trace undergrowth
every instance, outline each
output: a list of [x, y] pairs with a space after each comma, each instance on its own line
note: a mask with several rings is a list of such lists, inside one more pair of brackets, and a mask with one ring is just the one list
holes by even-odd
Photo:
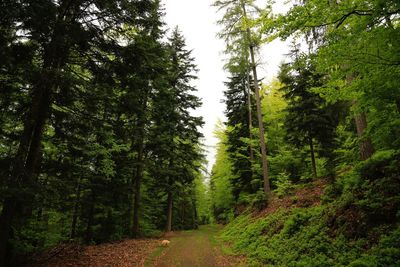
[[400, 266], [400, 227], [399, 223], [400, 207], [399, 153], [379, 154], [363, 163], [328, 187], [324, 196], [322, 205], [318, 206], [299, 208], [282, 208], [264, 217], [258, 217], [248, 211], [236, 218], [224, 228], [219, 237], [223, 241], [227, 242], [234, 253], [244, 255], [248, 257], [249, 266], [324, 266], [328, 267], [335, 266], [367, 267], [380, 266]]

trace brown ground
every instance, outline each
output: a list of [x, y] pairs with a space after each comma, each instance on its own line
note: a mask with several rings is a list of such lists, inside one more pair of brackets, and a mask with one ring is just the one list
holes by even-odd
[[116, 243], [112, 243], [90, 246], [69, 246], [59, 247], [37, 258], [37, 260], [29, 265], [31, 267], [35, 266], [52, 267], [101, 267], [105, 266], [120, 267], [144, 266], [145, 259], [149, 256], [154, 249], [159, 246], [161, 241], [156, 239], [143, 239], [141, 240], [127, 240]]
[[254, 214], [257, 217], [264, 217], [275, 212], [279, 209], [282, 208], [305, 207], [316, 206], [320, 205], [320, 199], [327, 184], [327, 180], [319, 179], [307, 185], [303, 188], [299, 188], [295, 189], [292, 195], [287, 196], [280, 198], [273, 196], [270, 202], [266, 208], [259, 212]]
[[221, 251], [220, 247], [217, 243], [215, 236], [221, 228], [220, 226], [202, 226], [199, 230], [178, 232], [168, 238], [171, 242], [169, 246], [165, 248], [161, 248], [146, 262], [146, 266], [157, 267], [229, 267], [237, 266], [243, 259], [236, 257], [224, 255]]
[[220, 226], [203, 226], [198, 230], [177, 232], [168, 234], [164, 238], [171, 241], [168, 247], [161, 246], [161, 239], [126, 240], [121, 242], [90, 246], [81, 246], [71, 245], [61, 246], [47, 252], [36, 259], [37, 260], [27, 266], [31, 267], [41, 266], [46, 267], [104, 267], [102, 266], [123, 267], [143, 266], [152, 267], [215, 267], [229, 267], [238, 266], [245, 259], [238, 257], [224, 255], [216, 241], [215, 237], [221, 228]]

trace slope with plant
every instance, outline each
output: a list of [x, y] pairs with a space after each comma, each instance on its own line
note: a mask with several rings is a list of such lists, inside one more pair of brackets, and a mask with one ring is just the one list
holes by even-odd
[[[253, 266], [396, 266], [400, 264], [399, 252], [400, 192], [399, 102], [400, 97], [399, 54], [399, 27], [400, 5], [395, 1], [294, 1], [287, 14], [274, 14], [272, 2], [265, 8], [256, 7], [254, 1], [224, 1], [248, 6], [255, 10], [249, 17], [239, 9], [221, 9], [226, 12], [221, 21], [232, 27], [232, 11], [236, 12], [236, 25], [242, 24], [235, 33], [251, 30], [253, 47], [277, 38], [293, 40], [290, 55], [281, 66], [278, 80], [264, 85], [262, 92], [263, 122], [265, 127], [272, 196], [262, 194], [260, 162], [257, 156], [252, 164], [254, 173], [251, 182], [245, 185], [236, 181], [243, 172], [234, 168], [212, 174], [211, 180], [216, 186], [222, 181], [240, 195], [231, 194], [230, 205], [222, 208], [221, 202], [212, 197], [213, 211], [217, 221], [224, 222], [226, 218], [232, 218], [221, 235], [221, 239], [228, 242], [233, 252], [246, 255]], [[240, 150], [240, 144], [221, 138], [217, 158], [224, 158], [224, 162], [234, 164], [238, 159], [229, 147], [235, 146]], [[228, 63], [248, 74], [246, 70], [252, 63], [248, 52], [242, 53], [242, 58], [249, 64], [237, 64], [237, 51], [227, 49]], [[226, 136], [233, 129], [249, 122], [243, 115], [243, 120], [231, 126], [229, 119], [225, 131]], [[326, 186], [320, 196], [320, 183], [322, 178]], [[224, 188], [212, 187], [212, 191], [216, 195]], [[217, 161], [213, 169], [220, 170], [222, 161]], [[232, 101], [232, 95], [226, 94], [227, 102]], [[230, 82], [227, 92], [236, 87]], [[253, 191], [245, 191], [248, 186], [254, 186]], [[247, 145], [255, 144], [247, 139]]]

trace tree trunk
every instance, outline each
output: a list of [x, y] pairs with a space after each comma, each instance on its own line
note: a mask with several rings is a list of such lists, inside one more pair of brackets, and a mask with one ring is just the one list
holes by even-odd
[[144, 165], [144, 148], [145, 132], [146, 120], [148, 97], [148, 92], [146, 90], [142, 100], [141, 107], [141, 112], [142, 112], [139, 116], [136, 127], [138, 132], [135, 136], [136, 139], [137, 137], [136, 146], [137, 157], [136, 162], [136, 168], [135, 173], [133, 178], [134, 184], [132, 184], [134, 197], [133, 198], [133, 219], [132, 236], [136, 238], [139, 236], [139, 214], [141, 198], [140, 192], [141, 190], [141, 185], [143, 177]]
[[192, 224], [194, 228], [194, 229], [198, 229], [199, 223], [199, 219], [197, 214], [197, 210], [196, 203], [195, 199], [192, 199], [192, 205], [193, 209], [192, 218]]
[[166, 228], [166, 232], [170, 232], [172, 229], [172, 220], [173, 202], [172, 189], [170, 188], [168, 192], [167, 205], [167, 219]]
[[[251, 33], [249, 28], [246, 29], [247, 36], [247, 40], [249, 44], [250, 57], [250, 61], [252, 66], [253, 78], [254, 82], [253, 82], [255, 94], [256, 102], [258, 123], [259, 129], [259, 138], [261, 151], [262, 167], [263, 176], [264, 188], [265, 197], [268, 199], [270, 195], [269, 173], [268, 166], [267, 155], [267, 151], [264, 134], [264, 128], [261, 107], [261, 103], [259, 91], [257, 74], [257, 70], [254, 53], [254, 46], [252, 43]], [[244, 2], [241, 0], [241, 3], [244, 17], [247, 19], [247, 14]]]
[[[359, 140], [360, 154], [360, 158], [361, 160], [365, 160], [371, 157], [374, 152], [374, 150], [371, 139], [367, 136], [365, 136], [365, 131], [367, 127], [367, 123], [365, 111], [360, 113], [356, 113], [354, 117], [357, 131], [357, 133]], [[355, 75], [351, 74], [352, 75], [348, 75], [346, 79], [347, 83], [351, 84], [353, 82]], [[353, 100], [353, 106], [357, 106], [358, 105], [357, 100]]]
[[254, 161], [254, 155], [252, 145], [252, 139], [253, 141], [252, 132], [252, 114], [251, 95], [251, 83], [249, 70], [247, 68], [246, 73], [248, 86], [247, 91], [248, 112], [249, 133], [249, 137], [250, 141], [249, 146], [250, 162], [251, 166]]
[[17, 211], [20, 207], [18, 202], [14, 198], [9, 197], [4, 200], [3, 204], [3, 208], [0, 220], [0, 266], [7, 266], [10, 264], [12, 255], [11, 256], [12, 247], [10, 241], [13, 237], [13, 233], [12, 223]]
[[309, 142], [310, 150], [312, 165], [313, 178], [316, 179], [317, 177], [317, 171], [315, 157], [314, 149], [313, 145], [313, 141], [311, 137], [309, 137]]
[[185, 202], [183, 197], [183, 201], [181, 203], [181, 221], [182, 229], [185, 229]]
[[78, 211], [80, 202], [81, 186], [81, 177], [79, 177], [77, 182], [76, 195], [76, 199], [74, 205], [73, 214], [72, 218], [71, 229], [70, 238], [73, 239], [75, 238], [76, 234], [76, 227], [78, 216]]
[[4, 200], [2, 212], [0, 218], [0, 266], [9, 264], [8, 259], [12, 258], [10, 254], [11, 250], [10, 243], [10, 239], [13, 234], [13, 224], [16, 219], [32, 210], [30, 198], [32, 200], [34, 192], [32, 190], [34, 179], [34, 174], [37, 173], [41, 158], [40, 154], [41, 148], [41, 142], [46, 120], [48, 116], [48, 112], [50, 105], [50, 94], [52, 86], [50, 82], [42, 81], [35, 86], [32, 98], [31, 106], [24, 123], [24, 131], [20, 138], [19, 146], [11, 170], [11, 174], [8, 178], [8, 188], [17, 193], [13, 193]]
[[361, 161], [362, 160], [366, 160], [370, 158], [374, 152], [374, 149], [370, 138], [366, 136], [365, 135], [365, 131], [367, 127], [367, 123], [366, 116], [364, 112], [360, 113], [355, 115], [355, 121], [357, 130], [357, 134], [359, 138], [360, 154]]
[[92, 228], [94, 216], [95, 202], [95, 197], [93, 191], [92, 194], [89, 211], [87, 225], [85, 233], [85, 242], [88, 243], [91, 241], [92, 241], [93, 235]]
[[139, 217], [140, 203], [141, 197], [140, 199], [141, 184], [143, 176], [144, 163], [143, 160], [143, 149], [144, 151], [143, 136], [139, 145], [137, 160], [137, 166], [135, 178], [134, 189], [133, 220], [133, 227], [132, 231], [133, 235], [135, 238], [139, 236]]
[[58, 81], [53, 71], [61, 69], [65, 64], [67, 54], [68, 56], [69, 47], [62, 42], [63, 38], [63, 22], [60, 21], [60, 25], [55, 26], [54, 34], [50, 43], [44, 50], [42, 73], [37, 83], [32, 86], [32, 99], [30, 107], [24, 122], [23, 132], [20, 138], [17, 152], [11, 170], [11, 174], [8, 178], [7, 184], [10, 191], [18, 192], [9, 196], [4, 200], [3, 209], [0, 218], [0, 265], [6, 265], [7, 258], [11, 258], [9, 254], [10, 250], [9, 246], [12, 235], [13, 221], [20, 217], [18, 221], [23, 223], [22, 216], [30, 213], [32, 209], [31, 205], [34, 192], [31, 189], [34, 183], [34, 176], [38, 174], [39, 167], [41, 162], [41, 145], [43, 133], [50, 109], [53, 90], [58, 86]]

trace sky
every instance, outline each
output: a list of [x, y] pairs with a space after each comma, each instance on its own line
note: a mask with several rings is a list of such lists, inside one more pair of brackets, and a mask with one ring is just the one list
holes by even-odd
[[[220, 29], [216, 22], [221, 15], [211, 4], [215, 0], [161, 0], [166, 12], [165, 21], [170, 30], [178, 26], [186, 40], [187, 49], [192, 50], [192, 55], [199, 70], [197, 74], [198, 78], [194, 83], [198, 90], [197, 94], [202, 100], [203, 106], [194, 112], [195, 115], [203, 116], [205, 124], [201, 130], [204, 136], [204, 142], [207, 152], [208, 170], [211, 171], [212, 166], [215, 161], [216, 145], [218, 141], [213, 134], [217, 120], [225, 120], [224, 112], [225, 106], [221, 101], [223, 97], [224, 86], [227, 76], [223, 69], [224, 61], [224, 42], [215, 37]], [[260, 52], [259, 63], [259, 76], [266, 82], [270, 80], [276, 75], [279, 65], [287, 51], [287, 44], [277, 40], [262, 48]], [[279, 1], [274, 7], [274, 11], [280, 12], [284, 11], [283, 0]]]

